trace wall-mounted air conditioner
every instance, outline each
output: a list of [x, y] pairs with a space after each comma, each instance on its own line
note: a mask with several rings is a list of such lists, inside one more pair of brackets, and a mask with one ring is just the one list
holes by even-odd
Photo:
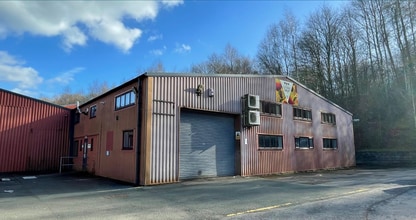
[[260, 112], [255, 110], [249, 110], [243, 113], [245, 114], [243, 115], [244, 119], [244, 126], [256, 126], [260, 125]]
[[247, 94], [245, 95], [244, 96], [245, 108], [248, 110], [256, 110], [260, 109], [260, 99], [258, 95], [255, 95]]

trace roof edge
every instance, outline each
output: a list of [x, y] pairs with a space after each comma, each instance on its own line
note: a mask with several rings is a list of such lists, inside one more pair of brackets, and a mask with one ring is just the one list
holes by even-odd
[[323, 96], [311, 89], [306, 86], [298, 81], [289, 76], [281, 76], [279, 77], [284, 77], [289, 79], [308, 91], [320, 98], [326, 101], [332, 105], [338, 108], [348, 114], [352, 116], [353, 114], [344, 108], [335, 103], [327, 98]]
[[71, 109], [64, 106], [63, 106], [46, 101], [39, 99], [35, 98], [25, 95], [14, 92], [0, 88], [0, 92], [1, 91], [14, 95], [24, 98], [32, 100], [36, 102], [42, 103], [45, 104], [59, 108], [64, 109], [70, 111], [71, 111]]

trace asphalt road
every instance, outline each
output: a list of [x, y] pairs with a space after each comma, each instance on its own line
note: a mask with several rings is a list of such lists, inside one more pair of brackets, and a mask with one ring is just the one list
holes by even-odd
[[102, 178], [70, 174], [30, 176], [0, 174], [0, 219], [160, 219], [298, 219], [416, 219], [416, 168], [374, 169], [354, 169], [259, 177], [228, 177], [197, 180], [165, 185], [141, 187], [134, 187]]

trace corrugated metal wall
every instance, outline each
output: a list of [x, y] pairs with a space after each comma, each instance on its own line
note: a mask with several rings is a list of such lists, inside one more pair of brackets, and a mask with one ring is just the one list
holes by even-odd
[[[292, 105], [283, 104], [283, 118], [262, 116], [260, 127], [242, 128], [241, 135], [241, 175], [245, 176], [250, 175], [278, 173], [290, 171], [309, 170], [333, 167], [350, 166], [355, 165], [354, 154], [354, 146], [351, 120], [352, 116], [324, 99], [299, 86], [298, 89], [299, 105], [313, 110], [313, 122], [300, 122], [293, 119]], [[260, 96], [262, 100], [275, 101], [275, 83], [274, 78], [262, 77], [238, 77], [216, 76], [206, 76], [153, 76], [149, 76], [153, 82], [150, 98], [153, 106], [149, 108], [153, 113], [150, 120], [152, 121], [150, 146], [150, 179], [146, 184], [157, 184], [178, 181], [178, 160], [179, 156], [178, 143], [178, 133], [180, 118], [180, 108], [186, 108], [234, 114], [241, 114], [241, 97], [245, 94], [255, 94]], [[257, 137], [259, 133], [270, 134], [280, 134], [284, 136], [284, 150], [259, 150]], [[311, 135], [315, 137], [314, 144], [316, 148], [309, 150], [294, 150], [294, 139], [295, 135]], [[320, 112], [331, 112], [337, 114], [337, 126], [327, 127], [320, 122]], [[340, 147], [336, 150], [322, 150], [322, 139], [326, 134], [337, 139]], [[197, 85], [203, 85], [201, 97], [196, 95]], [[211, 88], [214, 92], [214, 96], [210, 98], [208, 93]]]
[[59, 171], [59, 160], [60, 156], [68, 156], [69, 150], [70, 110], [37, 100], [2, 90], [0, 90], [0, 172], [44, 171]]
[[[273, 92], [275, 88], [274, 83], [265, 83], [271, 80], [259, 77], [260, 78], [212, 77], [170, 77], [154, 77], [153, 94], [152, 143], [151, 151], [152, 157], [150, 163], [151, 171], [150, 184], [157, 184], [178, 181], [178, 162], [179, 154], [177, 137], [178, 136], [180, 108], [198, 109], [216, 112], [224, 112], [234, 114], [241, 114], [241, 98], [245, 93], [257, 94], [261, 96], [263, 100], [275, 101], [275, 96]], [[198, 85], [204, 85], [203, 93], [200, 97], [196, 95], [196, 89]], [[214, 94], [213, 98], [208, 96], [209, 89], [214, 89]]]

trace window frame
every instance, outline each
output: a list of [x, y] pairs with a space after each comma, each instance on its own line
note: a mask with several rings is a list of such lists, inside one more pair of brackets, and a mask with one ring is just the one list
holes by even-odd
[[[263, 115], [279, 117], [282, 117], [282, 107], [281, 103], [278, 103], [270, 101], [260, 100], [260, 113]], [[274, 112], [273, 110], [274, 108]]]
[[323, 124], [336, 125], [336, 115], [333, 113], [331, 113], [321, 112], [321, 123]]
[[[257, 135], [258, 141], [258, 148], [261, 150], [283, 150], [284, 148], [283, 139], [283, 135], [276, 134], [259, 134]], [[262, 141], [263, 138], [269, 138], [269, 144], [270, 145], [272, 145], [273, 141], [271, 138], [277, 138], [274, 143], [277, 143], [277, 146], [268, 146], [264, 146], [266, 140], [264, 140]], [[263, 141], [263, 145], [262, 147], [262, 143]]]
[[[297, 107], [293, 106], [293, 118], [294, 120], [298, 120], [308, 122], [312, 122], [313, 119], [312, 114], [312, 110], [307, 108], [299, 107]], [[300, 116], [298, 114], [299, 112]]]
[[135, 92], [131, 89], [114, 97], [114, 109], [115, 111], [123, 109], [128, 107], [133, 106], [136, 104], [136, 96]]
[[93, 118], [95, 118], [96, 117], [97, 105], [92, 105], [91, 107], [90, 105], [89, 111], [89, 115], [90, 119]]
[[[134, 133], [133, 129], [129, 129], [131, 130], [123, 130], [122, 135], [122, 150], [132, 150], [134, 147]], [[127, 133], [127, 141], [125, 138]], [[126, 146], [126, 142], [128, 144], [129, 146]], [[130, 142], [131, 140], [131, 144]]]
[[[296, 136], [294, 137], [295, 143], [295, 149], [301, 150], [314, 149], [314, 142], [313, 137], [301, 136]], [[308, 145], [307, 147], [301, 146], [301, 140], [303, 139], [307, 139]]]
[[[323, 143], [322, 141], [323, 146], [322, 144], [324, 150], [337, 150], [338, 148], [338, 142], [336, 138], [323, 138]], [[329, 147], [326, 146], [329, 144]]]

